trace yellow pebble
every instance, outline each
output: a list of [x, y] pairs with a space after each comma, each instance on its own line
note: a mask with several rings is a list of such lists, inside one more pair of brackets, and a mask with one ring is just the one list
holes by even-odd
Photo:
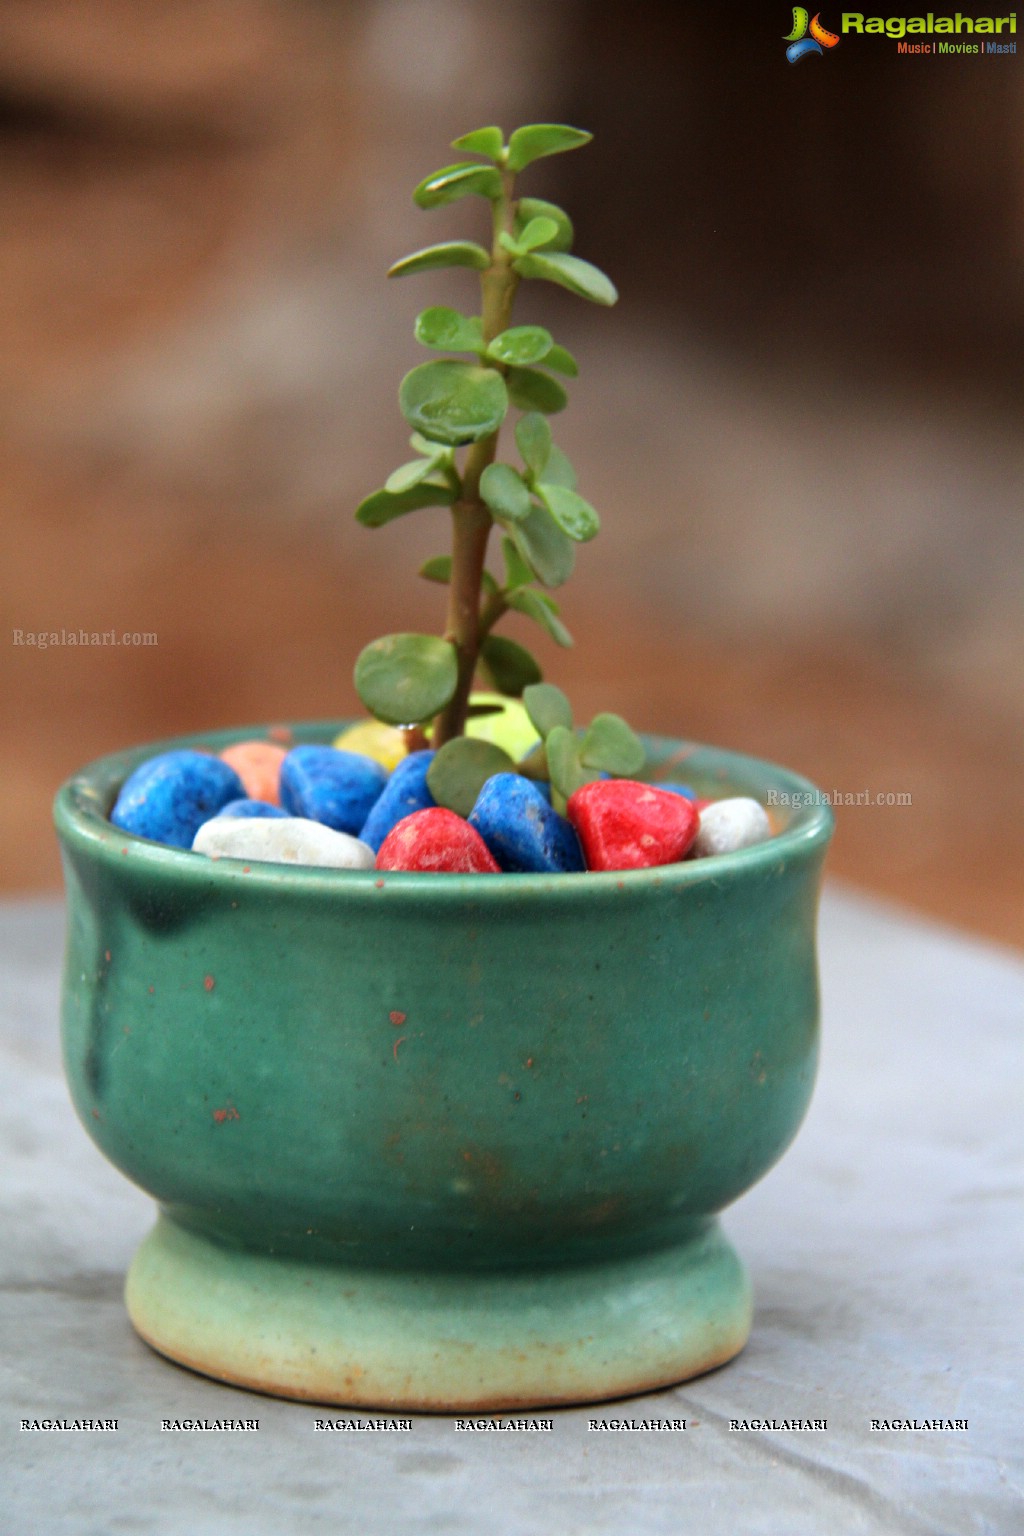
[[398, 728], [373, 719], [367, 719], [348, 727], [339, 734], [332, 743], [335, 748], [364, 755], [379, 763], [390, 772], [407, 756], [404, 733]]
[[500, 712], [469, 719], [466, 730], [468, 736], [495, 744], [504, 750], [515, 762], [519, 762], [539, 740], [538, 733], [521, 701], [491, 692], [480, 692], [471, 694], [470, 704], [489, 704], [501, 706]]

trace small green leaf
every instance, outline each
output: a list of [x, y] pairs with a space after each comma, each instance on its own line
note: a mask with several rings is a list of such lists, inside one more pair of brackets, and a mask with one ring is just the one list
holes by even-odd
[[530, 584], [534, 578], [534, 573], [527, 564], [510, 538], [505, 535], [502, 539], [502, 549], [505, 565], [505, 591], [514, 591]]
[[545, 737], [545, 747], [549, 767], [554, 806], [564, 814], [564, 805], [581, 785], [597, 777], [597, 773], [584, 768], [580, 760], [578, 739], [573, 731], [563, 725], [557, 725]]
[[540, 624], [557, 644], [566, 648], [571, 647], [573, 643], [572, 636], [559, 617], [557, 608], [550, 598], [530, 587], [525, 587], [514, 592], [508, 599], [509, 606]]
[[641, 741], [622, 718], [614, 714], [604, 713], [595, 716], [585, 733], [580, 751], [581, 761], [586, 767], [607, 772], [620, 777], [634, 778], [642, 769], [645, 761], [645, 752]]
[[544, 215], [531, 219], [514, 237], [503, 231], [499, 237], [499, 242], [502, 247], [517, 256], [525, 255], [533, 250], [550, 245], [559, 234], [559, 226], [556, 220]]
[[526, 325], [508, 328], [494, 338], [487, 348], [487, 356], [503, 364], [514, 366], [523, 366], [540, 361], [550, 352], [553, 342], [550, 332], [539, 326]]
[[538, 411], [548, 414], [559, 412], [568, 404], [568, 396], [563, 386], [550, 376], [536, 369], [513, 367], [508, 372], [506, 381], [510, 400], [518, 409], [529, 412]]
[[504, 380], [496, 370], [456, 361], [443, 360], [422, 364], [406, 375], [400, 387], [399, 398], [402, 413], [411, 426], [432, 438], [454, 446], [479, 440], [498, 429], [507, 411], [508, 397]]
[[470, 194], [478, 194], [489, 199], [500, 197], [502, 189], [501, 174], [493, 167], [483, 166], [476, 162], [461, 162], [436, 171], [422, 181], [414, 190], [413, 200], [421, 209], [428, 209], [450, 203]]
[[533, 253], [519, 258], [512, 264], [521, 277], [545, 279], [557, 283], [576, 295], [605, 306], [612, 306], [617, 300], [617, 291], [609, 278], [596, 266], [577, 257], [564, 253]]
[[585, 542], [595, 537], [599, 530], [600, 524], [598, 514], [591, 504], [573, 490], [546, 482], [535, 485], [535, 490], [561, 529], [575, 542]]
[[568, 151], [584, 145], [594, 137], [588, 132], [560, 124], [531, 124], [515, 130], [509, 140], [507, 164], [510, 170], [517, 172], [538, 158]]
[[391, 494], [397, 494], [421, 483], [434, 470], [436, 461], [432, 458], [425, 458], [411, 461], [401, 466], [390, 474], [386, 480], [384, 489]]
[[[420, 569], [419, 575], [427, 580], [448, 586], [451, 580], [452, 558], [449, 554], [428, 559]], [[490, 572], [484, 570], [481, 575], [481, 584], [484, 591], [490, 594], [498, 592], [498, 583]]]
[[521, 554], [543, 585], [553, 588], [560, 586], [571, 576], [575, 561], [575, 546], [556, 523], [546, 508], [535, 503], [525, 519], [509, 526], [509, 532]]
[[448, 506], [455, 500], [455, 493], [450, 487], [425, 481], [396, 494], [383, 489], [366, 498], [358, 507], [355, 514], [358, 521], [366, 527], [374, 528], [379, 527], [407, 513], [428, 506]]
[[543, 471], [544, 482], [549, 485], [562, 486], [570, 490], [576, 490], [577, 480], [575, 471], [568, 457], [558, 446], [553, 444], [545, 467]]
[[354, 676], [356, 689], [363, 703], [375, 717], [393, 725], [420, 723], [432, 717], [445, 707], [455, 693], [458, 677], [456, 649], [449, 641], [432, 636], [404, 633], [382, 637], [365, 648], [357, 659]]
[[566, 348], [554, 343], [545, 358], [545, 366], [574, 379], [579, 373], [578, 365], [572, 354]]
[[544, 473], [552, 447], [551, 429], [542, 414], [530, 413], [522, 417], [515, 426], [515, 438], [524, 462], [535, 477]]
[[480, 154], [496, 162], [500, 160], [504, 147], [502, 130], [496, 126], [488, 126], [463, 135], [452, 142], [450, 147], [467, 152]]
[[486, 250], [475, 242], [461, 241], [449, 241], [436, 244], [416, 251], [394, 263], [387, 273], [388, 277], [396, 277], [433, 269], [449, 267], [467, 267], [483, 272], [490, 264], [491, 258]]
[[572, 709], [567, 696], [553, 684], [537, 684], [524, 691], [523, 702], [531, 721], [543, 738], [547, 738], [552, 731], [559, 727], [572, 731]]
[[423, 311], [417, 316], [414, 331], [416, 340], [425, 346], [437, 350], [476, 353], [483, 349], [481, 318], [466, 316], [454, 309], [443, 306], [434, 306]]
[[507, 753], [491, 743], [462, 735], [448, 742], [438, 750], [428, 770], [427, 785], [437, 804], [465, 818], [469, 817], [480, 791], [487, 779], [498, 773], [513, 771], [515, 765]]
[[570, 251], [574, 238], [574, 228], [571, 220], [566, 212], [555, 204], [540, 199], [523, 197], [517, 201], [515, 224], [515, 233], [518, 238], [532, 220], [543, 217], [552, 219], [556, 226], [557, 233], [547, 244], [546, 249], [550, 251]]
[[529, 651], [516, 642], [504, 636], [490, 634], [484, 639], [480, 654], [481, 665], [493, 689], [509, 697], [520, 697], [527, 686], [539, 684], [542, 675], [540, 667]]
[[518, 522], [528, 516], [532, 505], [529, 492], [521, 477], [514, 468], [506, 464], [496, 463], [486, 467], [480, 479], [480, 492], [484, 501], [495, 516], [504, 522]]

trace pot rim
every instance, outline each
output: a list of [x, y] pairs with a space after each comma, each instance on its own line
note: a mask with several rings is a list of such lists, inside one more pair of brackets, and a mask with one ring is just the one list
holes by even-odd
[[[262, 724], [197, 732], [151, 742], [93, 759], [62, 783], [54, 802], [54, 820], [61, 843], [90, 859], [138, 876], [146, 871], [163, 880], [229, 887], [242, 880], [248, 888], [359, 898], [366, 892], [399, 900], [507, 901], [509, 892], [577, 899], [584, 889], [596, 896], [635, 888], [698, 886], [709, 881], [718, 885], [766, 872], [773, 864], [799, 862], [821, 856], [833, 832], [834, 816], [812, 781], [772, 761], [693, 741], [641, 732], [641, 739], [659, 767], [697, 768], [699, 778], [716, 778], [736, 793], [763, 799], [768, 789], [802, 797], [786, 824], [765, 842], [734, 852], [643, 869], [565, 874], [500, 873], [493, 875], [330, 869], [228, 858], [213, 859], [125, 832], [109, 821], [109, 811], [126, 776], [142, 762], [162, 752], [199, 747], [221, 750], [232, 743], [254, 739], [273, 740], [282, 726]], [[302, 722], [286, 727], [293, 744], [331, 740], [352, 721], [343, 719]]]

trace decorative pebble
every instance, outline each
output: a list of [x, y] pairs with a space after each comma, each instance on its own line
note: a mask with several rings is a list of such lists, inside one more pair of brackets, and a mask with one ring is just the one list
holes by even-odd
[[405, 818], [388, 834], [377, 855], [376, 866], [378, 870], [454, 873], [499, 873], [500, 869], [478, 832], [454, 812], [438, 807], [419, 811]]
[[732, 852], [757, 844], [771, 837], [771, 826], [766, 809], [756, 800], [745, 796], [713, 801], [699, 812], [699, 827], [693, 851], [696, 858]]
[[335, 748], [363, 755], [379, 763], [390, 773], [406, 758], [406, 736], [402, 728], [389, 725], [374, 719], [367, 719], [349, 726], [336, 737], [332, 744]]
[[402, 820], [417, 811], [434, 807], [436, 803], [426, 783], [426, 776], [435, 755], [433, 751], [423, 750], [409, 754], [394, 770], [383, 792], [373, 807], [359, 834], [360, 838], [377, 852], [392, 829]]
[[247, 797], [280, 806], [279, 779], [281, 764], [287, 752], [282, 746], [263, 740], [251, 740], [234, 744], [220, 752], [220, 758], [235, 770], [242, 782]]
[[663, 791], [680, 795], [695, 802], [697, 798], [696, 792], [692, 787], [684, 783], [670, 782], [660, 782], [655, 786]]
[[621, 779], [590, 782], [576, 791], [569, 800], [566, 813], [579, 835], [589, 870], [623, 870], [658, 866], [682, 860], [697, 834], [699, 816], [692, 803], [684, 797], [637, 781]]
[[318, 822], [302, 818], [281, 817], [251, 819], [219, 816], [204, 824], [197, 832], [192, 846], [195, 851], [213, 858], [227, 857], [258, 862], [282, 863], [327, 868], [352, 869], [372, 869], [374, 864], [374, 851], [356, 838], [329, 828]]
[[190, 849], [197, 830], [230, 801], [244, 797], [244, 786], [234, 769], [213, 754], [182, 749], [157, 755], [134, 770], [122, 787], [110, 817], [112, 823], [125, 831], [175, 847]]
[[358, 835], [375, 803], [385, 788], [388, 775], [382, 765], [365, 756], [323, 745], [302, 745], [289, 752], [282, 763], [280, 779], [282, 806], [293, 816], [315, 820], [337, 831]]
[[218, 812], [219, 817], [249, 818], [285, 818], [288, 814], [279, 805], [256, 799], [244, 798], [231, 801]]
[[485, 782], [469, 818], [469, 824], [478, 831], [502, 870], [509, 872], [583, 872], [585, 866], [578, 836], [568, 821], [554, 811], [538, 785], [521, 775], [507, 772], [494, 775]]
[[517, 763], [541, 740], [522, 701], [491, 692], [471, 693], [470, 705], [489, 705], [494, 707], [491, 713], [469, 717], [466, 724], [466, 735], [499, 746]]

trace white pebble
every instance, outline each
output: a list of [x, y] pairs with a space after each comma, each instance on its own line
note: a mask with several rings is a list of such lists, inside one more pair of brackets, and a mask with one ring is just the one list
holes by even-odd
[[375, 866], [375, 854], [368, 845], [356, 838], [305, 818], [253, 818], [249, 819], [217, 817], [206, 822], [197, 832], [192, 845], [193, 850], [215, 859], [223, 856], [260, 862], [271, 862], [330, 868], [369, 869]]
[[701, 811], [699, 829], [694, 848], [695, 856], [700, 857], [728, 853], [757, 844], [771, 837], [771, 825], [765, 808], [751, 797], [736, 797], [711, 803]]

